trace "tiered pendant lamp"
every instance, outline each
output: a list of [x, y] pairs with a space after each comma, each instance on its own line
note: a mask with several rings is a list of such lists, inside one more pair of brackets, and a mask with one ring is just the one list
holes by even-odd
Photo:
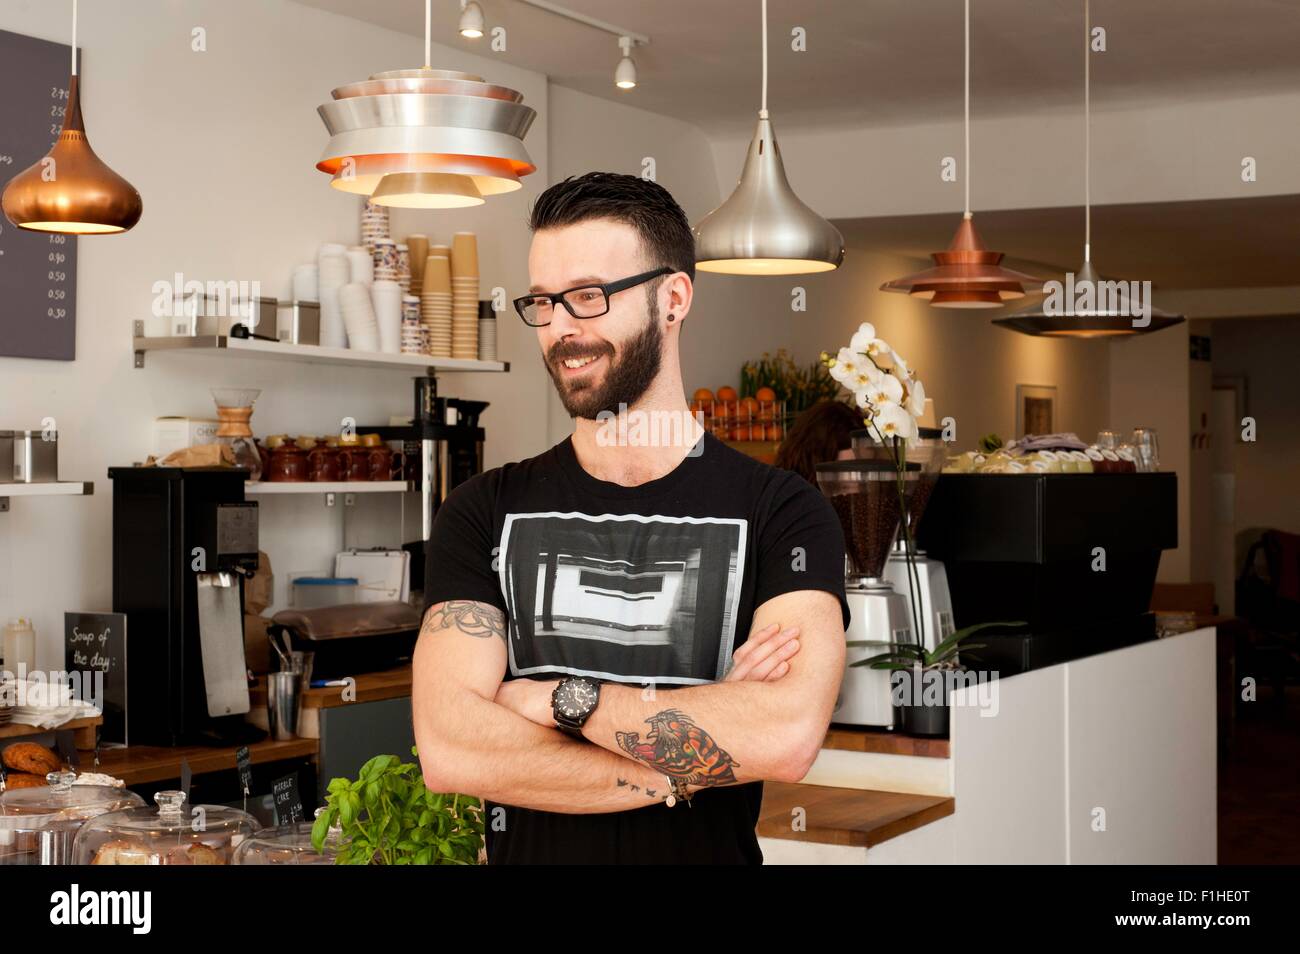
[[142, 216], [142, 200], [135, 188], [97, 157], [87, 139], [80, 104], [76, 33], [77, 21], [77, 0], [73, 0], [72, 67], [62, 129], [55, 144], [45, 157], [12, 178], [5, 187], [0, 203], [6, 216], [15, 226], [32, 231], [78, 235], [123, 233], [133, 227]]
[[1098, 275], [1092, 264], [1090, 252], [1091, 238], [1090, 166], [1091, 160], [1090, 111], [1090, 12], [1088, 0], [1084, 0], [1084, 32], [1085, 204], [1085, 229], [1084, 262], [1075, 275], [1074, 288], [1087, 285], [1093, 292], [1091, 306], [1079, 309], [1073, 300], [1064, 303], [1064, 312], [1047, 313], [1045, 309], [1046, 300], [1038, 305], [1017, 311], [1004, 318], [994, 320], [994, 324], [1032, 336], [1090, 338], [1127, 336], [1154, 332], [1182, 322], [1185, 318], [1151, 307], [1149, 324], [1135, 328], [1131, 315], [1121, 313], [1114, 307], [1097, 307], [1097, 284], [1107, 281]]
[[844, 259], [844, 240], [838, 229], [802, 202], [794, 193], [788, 181], [767, 108], [767, 3], [762, 0], [762, 96], [758, 122], [738, 185], [728, 199], [695, 226], [697, 268], [703, 271], [748, 275], [785, 275], [828, 271], [837, 268]]
[[965, 157], [962, 175], [965, 188], [965, 207], [963, 219], [947, 251], [932, 253], [934, 267], [882, 284], [881, 290], [906, 293], [927, 300], [932, 306], [952, 308], [996, 308], [1008, 301], [1025, 297], [1027, 285], [1037, 292], [1042, 279], [1001, 266], [1003, 253], [991, 251], [985, 247], [974, 226], [970, 198], [971, 169], [970, 150], [970, 0], [965, 0], [965, 103], [964, 107]]
[[331, 186], [345, 192], [368, 195], [376, 204], [417, 208], [450, 208], [482, 204], [486, 197], [521, 189], [521, 178], [537, 170], [522, 142], [537, 114], [522, 102], [521, 92], [489, 83], [470, 73], [431, 69], [431, 0], [426, 0], [425, 65], [421, 69], [388, 71], [332, 91], [333, 101], [317, 108], [331, 138], [316, 168], [332, 176]]

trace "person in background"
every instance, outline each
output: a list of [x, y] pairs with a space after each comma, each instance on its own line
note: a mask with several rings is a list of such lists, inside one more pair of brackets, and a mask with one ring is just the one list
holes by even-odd
[[820, 462], [852, 458], [851, 433], [865, 427], [862, 413], [842, 401], [829, 399], [820, 401], [804, 411], [794, 422], [781, 445], [774, 462], [776, 467], [792, 471], [816, 485], [815, 465]]

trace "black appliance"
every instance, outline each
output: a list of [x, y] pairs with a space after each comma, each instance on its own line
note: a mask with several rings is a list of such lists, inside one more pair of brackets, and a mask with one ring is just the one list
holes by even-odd
[[374, 672], [388, 669], [412, 658], [423, 615], [420, 609], [403, 602], [378, 601], [316, 608], [283, 610], [275, 614], [269, 632], [278, 640], [288, 631], [294, 649], [314, 653], [312, 669], [313, 679], [337, 679], [363, 672]]
[[1156, 638], [1150, 602], [1162, 551], [1177, 546], [1177, 486], [1175, 473], [1130, 474], [942, 474], [937, 482], [918, 535], [918, 546], [945, 564], [957, 628], [983, 622], [1021, 620], [1029, 626], [993, 636], [982, 632], [971, 640], [984, 648], [962, 651], [962, 661], [975, 668], [995, 670], [1006, 676]]
[[479, 422], [480, 415], [489, 406], [489, 402], [438, 396], [436, 378], [427, 376], [414, 378], [414, 405], [412, 423], [404, 426], [380, 426], [360, 428], [361, 432], [378, 433], [385, 442], [401, 442], [405, 463], [405, 479], [415, 482], [422, 498], [420, 558], [412, 561], [412, 580], [424, 580], [426, 591], [433, 568], [423, 558], [424, 545], [431, 535], [433, 519], [442, 502], [455, 487], [482, 471], [485, 433]]
[[243, 644], [243, 579], [258, 566], [258, 504], [244, 500], [245, 472], [228, 468], [113, 467], [107, 473], [113, 484], [112, 609], [127, 615], [126, 670], [130, 743], [161, 745], [202, 744], [238, 744], [260, 740], [266, 734], [244, 721], [249, 702]]

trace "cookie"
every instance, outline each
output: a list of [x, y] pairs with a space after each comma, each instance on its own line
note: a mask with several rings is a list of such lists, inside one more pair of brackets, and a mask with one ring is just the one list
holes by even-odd
[[220, 853], [210, 846], [202, 843], [195, 843], [188, 846], [179, 846], [169, 849], [164, 863], [168, 865], [222, 865], [226, 863]]
[[44, 746], [31, 742], [19, 742], [8, 746], [3, 753], [3, 763], [6, 768], [41, 776], [59, 770], [62, 763], [58, 755]]
[[10, 770], [5, 777], [5, 790], [9, 791], [26, 788], [46, 787], [48, 783], [44, 775], [38, 775]]
[[105, 843], [99, 847], [91, 861], [91, 865], [148, 865], [152, 863], [151, 852], [141, 844], [126, 840], [113, 840]]

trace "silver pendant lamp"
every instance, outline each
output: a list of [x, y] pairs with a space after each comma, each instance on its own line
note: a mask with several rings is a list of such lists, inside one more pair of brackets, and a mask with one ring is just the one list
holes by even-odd
[[837, 268], [844, 259], [844, 241], [838, 229], [802, 202], [790, 187], [767, 109], [767, 1], [762, 0], [762, 96], [758, 122], [738, 184], [729, 198], [695, 225], [697, 269], [719, 273], [750, 275], [785, 275], [828, 271]]
[[334, 100], [317, 108], [331, 138], [315, 168], [332, 176], [331, 186], [345, 192], [368, 195], [376, 204], [417, 208], [449, 208], [483, 204], [485, 197], [521, 189], [520, 178], [537, 170], [522, 142], [537, 114], [522, 102], [522, 94], [465, 72], [431, 69], [431, 0], [425, 0], [425, 64], [421, 69], [387, 71], [331, 91]]
[[[1064, 309], [1047, 311], [1049, 299], [994, 321], [996, 325], [1031, 336], [1083, 338], [1118, 337], [1152, 333], [1184, 321], [1183, 316], [1171, 314], [1155, 307], [1150, 308], [1149, 322], [1136, 327], [1130, 314], [1122, 312], [1113, 305], [1099, 305], [1097, 290], [1107, 281], [1098, 274], [1091, 261], [1091, 206], [1090, 183], [1091, 149], [1090, 118], [1090, 67], [1091, 57], [1090, 2], [1084, 0], [1084, 41], [1085, 211], [1084, 262], [1075, 274], [1073, 286], [1066, 284]], [[1081, 287], [1092, 290], [1091, 304], [1080, 308], [1075, 305], [1073, 290]]]

